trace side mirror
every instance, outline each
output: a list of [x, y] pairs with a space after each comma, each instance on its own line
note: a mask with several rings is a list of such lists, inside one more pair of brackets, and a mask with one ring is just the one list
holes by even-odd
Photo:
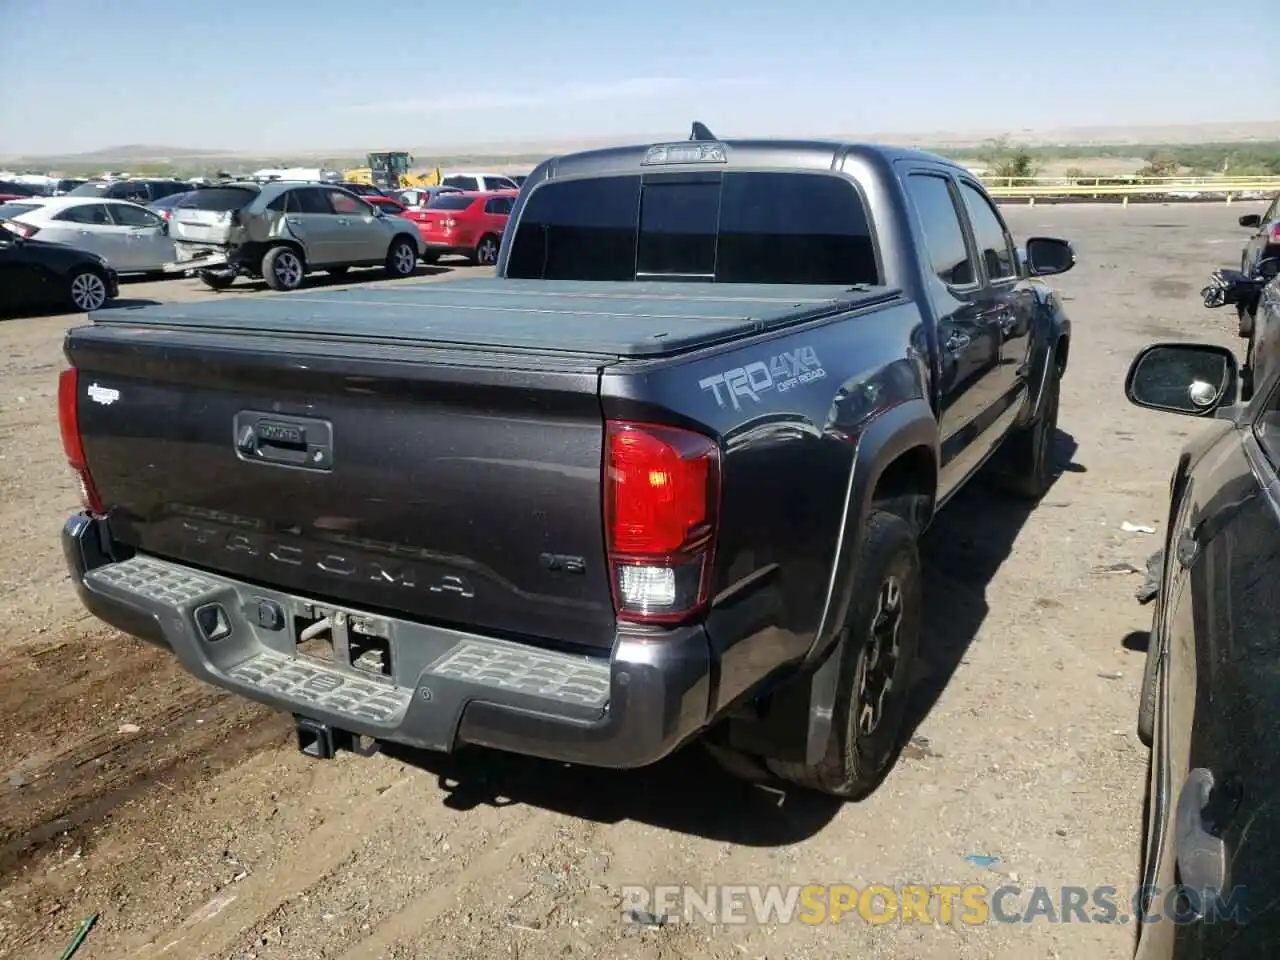
[[1025, 260], [1031, 276], [1050, 276], [1064, 273], [1073, 268], [1076, 262], [1075, 253], [1070, 243], [1061, 239], [1045, 237], [1032, 237], [1027, 240]]
[[1238, 222], [1241, 227], [1254, 228], [1261, 226], [1261, 216], [1257, 214], [1247, 214], [1239, 217]]
[[165, 220], [160, 223], [157, 229], [161, 236], [168, 236], [170, 233], [170, 226], [169, 221]]
[[1227, 348], [1211, 344], [1169, 343], [1151, 345], [1141, 350], [1131, 363], [1125, 382], [1125, 395], [1130, 402], [1144, 408], [1195, 416], [1209, 416], [1221, 406], [1234, 402], [1236, 396], [1238, 367], [1234, 354]]

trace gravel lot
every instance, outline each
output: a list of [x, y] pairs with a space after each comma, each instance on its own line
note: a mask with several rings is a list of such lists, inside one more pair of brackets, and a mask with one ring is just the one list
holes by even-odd
[[[1062, 399], [1059, 482], [1030, 515], [978, 488], [965, 492], [941, 518], [926, 545], [929, 609], [916, 735], [882, 789], [863, 803], [843, 806], [738, 784], [719, 772], [695, 748], [646, 771], [605, 774], [477, 751], [448, 758], [402, 754], [316, 763], [296, 753], [288, 720], [190, 681], [168, 658], [97, 623], [83, 612], [65, 580], [56, 531], [77, 502], [57, 437], [55, 397], [62, 333], [83, 318], [53, 316], [0, 322], [0, 615], [10, 626], [0, 644], [0, 957], [57, 958], [84, 917], [101, 914], [78, 958], [463, 958], [605, 956], [624, 958], [1104, 958], [1128, 956], [1133, 927], [1119, 924], [869, 924], [850, 915], [840, 924], [712, 927], [701, 923], [642, 928], [619, 922], [619, 887], [628, 884], [974, 883], [1114, 886], [1126, 897], [1135, 882], [1145, 758], [1133, 732], [1149, 610], [1131, 599], [1139, 578], [1115, 565], [1142, 567], [1163, 533], [1168, 476], [1190, 421], [1132, 409], [1121, 397], [1122, 376], [1135, 350], [1151, 340], [1187, 338], [1234, 344], [1234, 314], [1200, 308], [1197, 285], [1213, 266], [1236, 262], [1243, 237], [1234, 218], [1258, 205], [1007, 206], [1014, 233], [1061, 235], [1076, 241], [1081, 263], [1059, 282], [1076, 328]], [[125, 285], [127, 301], [188, 300], [211, 295], [193, 280]], [[1156, 536], [1122, 532], [1125, 520], [1157, 528]], [[964, 859], [971, 854], [999, 858], [987, 868]]]

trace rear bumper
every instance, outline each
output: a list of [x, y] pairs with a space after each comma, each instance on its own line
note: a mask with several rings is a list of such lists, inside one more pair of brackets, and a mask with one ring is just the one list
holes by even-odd
[[[645, 766], [667, 755], [707, 725], [712, 666], [707, 638], [701, 626], [684, 628], [655, 641], [619, 634], [609, 659], [580, 656], [352, 610], [267, 589], [151, 557], [115, 558], [103, 522], [79, 513], [66, 522], [61, 538], [73, 584], [87, 609], [102, 620], [138, 638], [172, 651], [192, 675], [272, 707], [372, 738], [446, 752], [466, 743], [583, 765], [619, 768]], [[359, 629], [336, 642], [333, 662], [297, 655], [295, 617], [308, 618], [337, 614]], [[371, 635], [387, 642], [392, 674], [385, 677], [349, 667], [350, 650]], [[226, 634], [210, 640], [208, 624], [225, 623]], [[199, 620], [196, 612], [213, 610], [219, 615]]]
[[471, 257], [474, 253], [474, 247], [428, 239], [424, 237], [422, 246], [424, 254], [436, 256], [454, 255]]

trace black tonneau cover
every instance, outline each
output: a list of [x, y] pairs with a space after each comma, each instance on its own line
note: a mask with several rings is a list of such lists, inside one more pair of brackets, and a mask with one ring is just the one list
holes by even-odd
[[124, 324], [249, 334], [282, 334], [572, 352], [623, 357], [655, 357], [677, 353], [895, 298], [900, 291], [883, 287], [869, 287], [568, 281], [477, 278], [443, 282], [404, 283], [376, 288], [352, 287], [248, 298], [222, 297], [198, 303], [160, 305], [95, 313], [92, 321], [104, 325]]

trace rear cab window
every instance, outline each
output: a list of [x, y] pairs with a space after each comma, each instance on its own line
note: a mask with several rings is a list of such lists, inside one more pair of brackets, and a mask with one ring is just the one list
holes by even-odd
[[473, 176], [457, 175], [448, 176], [443, 179], [443, 185], [450, 186], [469, 191], [475, 191], [479, 189], [479, 184], [477, 178]]
[[843, 176], [822, 173], [740, 171], [630, 175], [546, 182], [533, 189], [517, 223], [506, 268], [509, 277], [572, 280], [675, 280], [769, 284], [879, 284], [881, 280], [870, 219], [857, 188]]

